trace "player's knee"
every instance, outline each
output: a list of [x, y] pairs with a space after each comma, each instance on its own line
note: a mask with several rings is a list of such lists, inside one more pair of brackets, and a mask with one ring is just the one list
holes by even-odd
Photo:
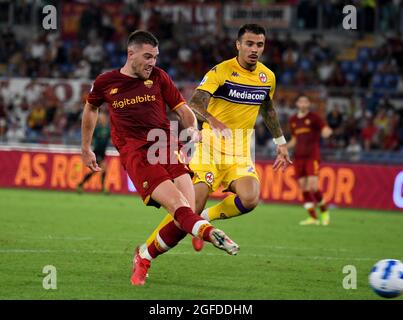
[[259, 195], [253, 194], [244, 194], [246, 195], [242, 195], [238, 196], [242, 206], [245, 210], [246, 211], [242, 213], [247, 213], [251, 211], [258, 205], [259, 201]]
[[169, 199], [165, 205], [166, 208], [169, 212], [174, 213], [175, 213], [178, 208], [183, 207], [190, 207], [190, 205], [187, 200], [183, 195], [179, 195]]

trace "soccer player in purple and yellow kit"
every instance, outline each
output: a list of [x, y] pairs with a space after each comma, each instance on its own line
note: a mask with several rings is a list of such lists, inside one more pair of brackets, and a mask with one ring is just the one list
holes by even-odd
[[[188, 131], [188, 135], [193, 141], [198, 141], [199, 135], [195, 116], [170, 78], [163, 70], [155, 66], [158, 53], [158, 41], [151, 33], [144, 31], [135, 31], [129, 37], [127, 45], [127, 61], [122, 68], [99, 75], [94, 82], [85, 105], [82, 120], [82, 157], [84, 164], [94, 171], [100, 171], [95, 155], [91, 150], [91, 141], [98, 115], [98, 109], [104, 102], [108, 102], [112, 141], [120, 154], [121, 163], [127, 172], [146, 205], [163, 206], [169, 213], [174, 218], [159, 231], [159, 238], [164, 245], [173, 246], [189, 233], [206, 241], [232, 255], [238, 253], [239, 247], [220, 230], [216, 229], [207, 221], [195, 213], [195, 197], [191, 179], [192, 171], [183, 163], [176, 161], [160, 161], [154, 164], [149, 160], [148, 149], [156, 142], [148, 140], [148, 134], [154, 129], [165, 132], [167, 137], [165, 149], [160, 149], [160, 154], [166, 153], [169, 159], [178, 152], [170, 143], [170, 125], [166, 111], [166, 105], [179, 116], [181, 123]], [[143, 285], [151, 260], [161, 253], [154, 242], [141, 251], [136, 250], [133, 262], [133, 273], [131, 279], [132, 285]]]
[[[296, 100], [296, 104], [298, 111], [296, 115], [290, 117], [289, 122], [292, 137], [288, 144], [288, 148], [295, 148], [294, 153], [294, 162], [295, 174], [303, 194], [304, 207], [310, 215], [308, 218], [300, 222], [300, 225], [328, 225], [330, 221], [330, 217], [326, 203], [322, 193], [318, 187], [318, 178], [320, 162], [320, 137], [327, 138], [332, 134], [332, 130], [322, 119], [319, 115], [310, 110], [310, 99], [304, 95], [299, 95]], [[321, 212], [318, 220], [315, 209], [315, 202], [319, 207]]]
[[[260, 185], [253, 161], [250, 155], [250, 138], [259, 112], [272, 135], [277, 146], [278, 155], [274, 164], [274, 169], [284, 168], [291, 164], [288, 153], [285, 140], [272, 101], [275, 89], [275, 75], [271, 70], [258, 61], [264, 51], [265, 37], [265, 29], [257, 24], [246, 24], [239, 29], [236, 44], [238, 56], [222, 62], [211, 69], [204, 77], [188, 104], [203, 122], [203, 139], [196, 147], [195, 153], [189, 165], [191, 169], [195, 172], [194, 185], [196, 197], [196, 212], [208, 221], [236, 217], [250, 212], [258, 205], [260, 193]], [[221, 186], [230, 193], [226, 198], [212, 207], [204, 209], [205, 205], [210, 194]], [[159, 242], [158, 236], [160, 228], [170, 221], [172, 217], [166, 216], [145, 243]], [[193, 246], [198, 252], [204, 244], [200, 238], [193, 237]], [[211, 142], [216, 131], [222, 134], [222, 143], [215, 144]], [[170, 246], [160, 246], [162, 250], [169, 250]], [[233, 142], [227, 149], [226, 139]], [[207, 161], [202, 160], [207, 155]]]

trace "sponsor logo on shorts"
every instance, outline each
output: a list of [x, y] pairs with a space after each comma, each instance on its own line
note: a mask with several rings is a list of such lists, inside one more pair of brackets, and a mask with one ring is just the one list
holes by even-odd
[[212, 184], [214, 180], [214, 174], [211, 172], [207, 172], [205, 175], [205, 179], [207, 183]]

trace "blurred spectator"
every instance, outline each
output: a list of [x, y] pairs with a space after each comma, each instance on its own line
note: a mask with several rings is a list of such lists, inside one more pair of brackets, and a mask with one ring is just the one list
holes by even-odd
[[328, 85], [337, 87], [341, 87], [345, 86], [347, 82], [346, 81], [345, 77], [340, 67], [338, 66], [336, 66], [328, 82]]
[[291, 47], [287, 47], [285, 51], [282, 56], [282, 61], [286, 69], [294, 69], [296, 65], [297, 60], [298, 62], [299, 55], [297, 51]]
[[90, 75], [93, 80], [99, 73], [101, 73], [103, 66], [102, 64], [104, 55], [104, 51], [101, 45], [96, 39], [92, 39], [88, 45], [84, 48], [83, 53], [84, 58], [86, 58], [89, 62], [91, 66], [91, 67]]
[[27, 120], [28, 128], [28, 138], [31, 139], [35, 139], [41, 135], [42, 131], [43, 128], [46, 122], [46, 111], [42, 103], [37, 102], [32, 108]]
[[24, 93], [24, 97], [26, 98], [28, 104], [31, 105], [32, 105], [37, 102], [42, 92], [42, 91], [39, 84], [36, 79], [33, 79], [29, 86], [26, 89]]
[[389, 125], [389, 119], [386, 114], [386, 109], [384, 108], [380, 108], [374, 119], [374, 124], [377, 129], [378, 133], [380, 131], [385, 132], [387, 129]]
[[75, 69], [73, 77], [75, 78], [82, 79], [89, 79], [91, 76], [91, 65], [84, 59], [83, 58], [78, 64], [76, 69]]
[[[283, 130], [287, 135], [287, 118], [293, 111], [293, 106], [289, 102], [296, 90], [313, 90], [322, 101], [334, 95], [341, 99], [347, 99], [346, 105], [335, 106], [328, 114], [322, 113], [335, 132], [333, 139], [325, 142], [329, 148], [349, 148], [353, 154], [359, 146], [357, 140], [363, 139], [362, 147], [366, 150], [375, 149], [396, 150], [402, 147], [402, 118], [395, 110], [403, 105], [394, 101], [402, 101], [403, 85], [403, 42], [400, 34], [386, 33], [384, 41], [357, 50], [357, 58], [353, 60], [339, 60], [339, 55], [343, 50], [356, 45], [347, 43], [338, 47], [329, 45], [330, 40], [318, 33], [310, 35], [305, 31], [303, 35], [269, 29], [262, 61], [274, 71], [277, 77], [275, 103]], [[122, 7], [122, 30], [115, 30], [114, 19], [102, 6], [101, 2], [90, 0], [80, 18], [77, 38], [63, 39], [63, 34], [53, 33], [34, 35], [27, 39], [18, 29], [3, 27], [0, 32], [0, 74], [9, 77], [22, 77], [34, 79], [40, 77], [88, 79], [87, 86], [101, 71], [120, 67], [122, 59], [126, 55], [125, 46], [126, 35], [140, 27], [153, 31], [160, 40], [160, 55], [157, 64], [164, 68], [185, 91], [192, 91], [191, 87], [199, 82], [206, 72], [220, 61], [234, 57], [236, 53], [232, 30], [223, 30], [218, 36], [212, 33], [200, 34], [193, 24], [188, 21], [183, 12], [177, 12], [178, 16], [163, 11], [152, 10], [148, 20], [144, 21], [143, 11], [137, 2], [130, 1]], [[62, 104], [38, 80], [34, 80], [23, 92], [15, 93], [10, 91], [5, 83], [0, 86], [0, 96], [3, 106], [0, 112], [6, 124], [0, 126], [1, 135], [13, 141], [24, 140], [28, 134], [28, 141], [39, 141], [44, 137], [53, 141], [79, 141], [82, 101], [73, 102], [73, 106]], [[333, 0], [328, 2], [308, 1], [294, 1], [295, 6], [299, 4], [298, 15], [300, 26], [307, 28], [317, 25], [317, 13], [323, 10], [327, 28], [338, 28], [341, 22], [341, 9], [348, 1]], [[391, 11], [391, 1], [378, 1], [381, 29], [387, 31], [396, 25], [395, 16]], [[256, 145], [268, 154], [272, 146], [269, 134], [262, 123], [256, 127]], [[373, 11], [374, 0], [361, 2], [359, 19], [364, 11]], [[371, 18], [366, 20], [368, 30], [373, 28]], [[20, 15], [26, 16], [24, 9]], [[245, 1], [253, 4], [257, 1]]]
[[102, 25], [102, 9], [95, 1], [91, 1], [91, 2], [85, 9], [82, 13], [80, 17], [79, 24], [79, 31], [78, 35], [80, 40], [84, 41], [88, 41], [89, 37], [97, 36], [101, 35], [99, 31]]
[[5, 104], [2, 97], [0, 95], [0, 141], [4, 137], [6, 133], [7, 123], [6, 105]]
[[329, 80], [334, 71], [335, 67], [333, 62], [330, 60], [328, 59], [324, 61], [319, 65], [318, 70], [319, 80], [323, 83], [328, 83]]
[[16, 124], [12, 123], [7, 130], [6, 134], [6, 138], [8, 143], [15, 143], [24, 141], [25, 137], [25, 133], [24, 129], [20, 127]]
[[332, 131], [337, 131], [341, 126], [343, 122], [343, 116], [340, 110], [340, 106], [338, 103], [334, 103], [331, 112], [329, 112], [326, 119], [328, 123], [329, 127], [330, 127], [334, 130]]
[[361, 137], [363, 141], [365, 151], [371, 150], [371, 149], [374, 145], [375, 134], [376, 134], [378, 130], [376, 126], [375, 127], [374, 122], [372, 118], [368, 118], [370, 119], [367, 119], [366, 124], [362, 130], [361, 133]]
[[354, 135], [350, 139], [350, 141], [346, 148], [346, 154], [347, 152], [349, 159], [347, 160], [353, 161], [355, 162], [360, 161], [361, 157], [362, 148], [357, 139]]

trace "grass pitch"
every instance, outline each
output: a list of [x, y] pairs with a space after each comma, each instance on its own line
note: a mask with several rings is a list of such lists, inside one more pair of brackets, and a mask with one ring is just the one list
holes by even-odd
[[[240, 253], [233, 257], [207, 244], [202, 252], [194, 252], [191, 246], [191, 237], [187, 237], [174, 249], [153, 261], [148, 280], [144, 287], [133, 287], [130, 283], [132, 253], [135, 246], [145, 240], [164, 215], [164, 211], [144, 206], [138, 197], [94, 194], [78, 194], [65, 192], [0, 189], [0, 299], [203, 299], [382, 299], [374, 294], [368, 286], [368, 273], [375, 262], [385, 258], [403, 259], [403, 214], [399, 212], [385, 212], [365, 210], [335, 209], [331, 211], [331, 224], [327, 227], [310, 226], [302, 227], [297, 223], [306, 216], [301, 206], [260, 204], [251, 214], [224, 221], [215, 221], [215, 225], [226, 231], [241, 247]], [[42, 285], [44, 277], [43, 268], [48, 265], [56, 266], [57, 273], [57, 290], [45, 290]], [[357, 273], [357, 289], [343, 289], [343, 279], [349, 275], [342, 272], [345, 265], [355, 266]]]

